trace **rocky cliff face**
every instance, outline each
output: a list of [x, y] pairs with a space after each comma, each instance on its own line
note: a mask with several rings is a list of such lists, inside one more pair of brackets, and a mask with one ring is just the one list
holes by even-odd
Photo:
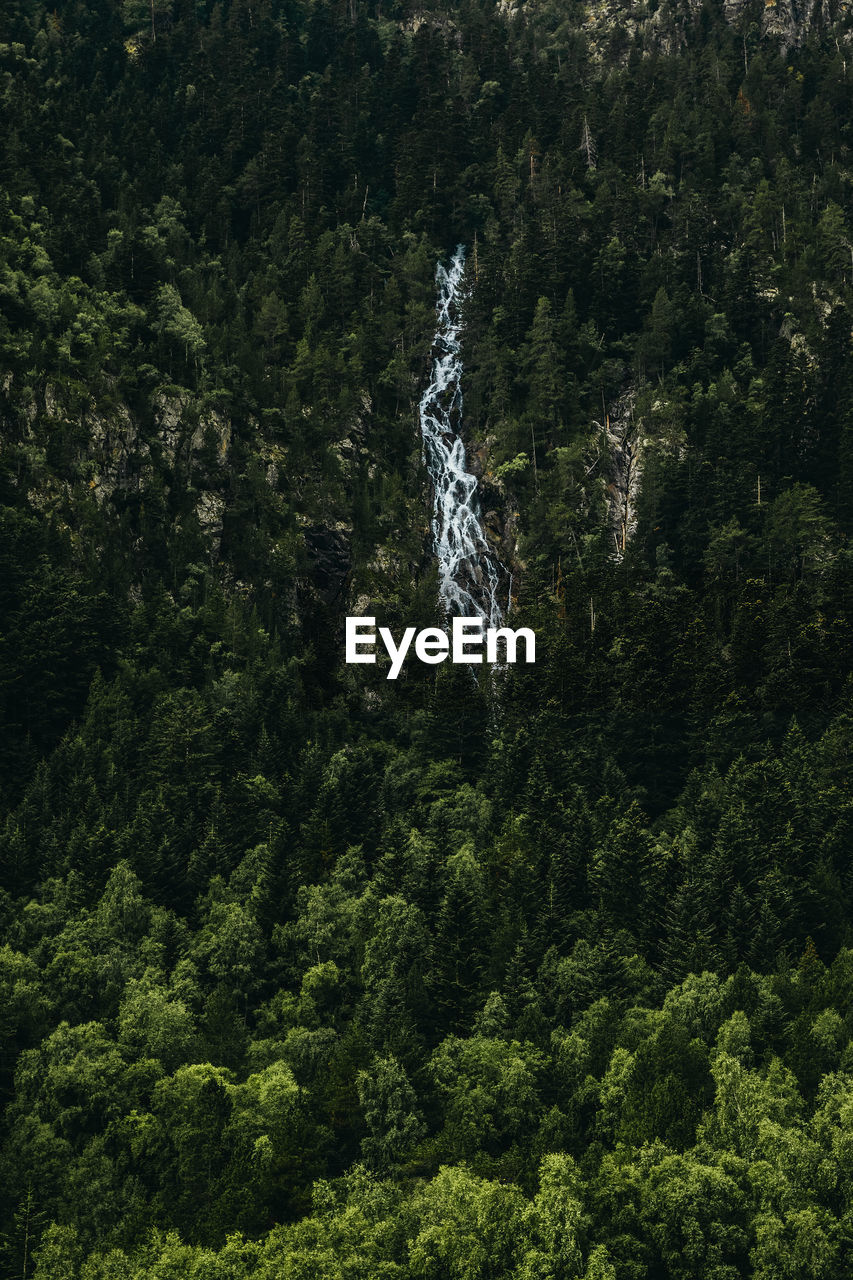
[[[397, 508], [383, 512], [371, 537], [353, 511], [354, 496], [366, 482], [372, 488], [383, 483], [381, 461], [370, 453], [373, 406], [365, 394], [359, 412], [343, 424], [325, 459], [294, 457], [282, 434], [252, 416], [239, 418], [182, 388], [162, 386], [133, 404], [51, 381], [36, 387], [19, 386], [11, 374], [0, 375], [0, 445], [15, 459], [11, 477], [29, 506], [72, 535], [85, 523], [97, 553], [105, 555], [118, 538], [131, 552], [126, 563], [142, 576], [146, 557], [162, 558], [166, 546], [179, 543], [192, 563], [211, 567], [244, 595], [262, 586], [248, 582], [241, 546], [251, 541], [255, 558], [269, 576], [263, 584], [289, 603], [286, 612], [295, 626], [310, 613], [328, 620], [348, 612], [384, 608], [405, 581], [409, 584], [430, 572], [432, 559], [426, 496], [417, 484], [416, 439], [412, 437], [412, 472], [406, 494], [397, 493]], [[136, 599], [139, 581], [129, 582], [130, 595]]]
[[607, 414], [601, 427], [604, 447], [604, 476], [608, 521], [613, 540], [613, 556], [620, 561], [636, 529], [638, 520], [637, 510], [643, 466], [644, 441], [640, 427], [634, 416], [634, 392], [628, 391], [619, 398]]
[[[816, 0], [812, 3], [805, 0], [764, 0], [758, 11], [758, 19], [763, 35], [779, 40], [786, 50], [800, 45], [812, 30], [825, 28], [835, 24], [845, 24], [853, 15], [853, 6], [849, 0]], [[742, 0], [724, 0], [724, 9], [728, 21], [735, 23], [754, 18], [753, 5]]]
[[[707, 0], [618, 0], [588, 0], [575, 27], [586, 36], [592, 56], [602, 63], [623, 60], [638, 41], [645, 52], [672, 54], [682, 49]], [[846, 29], [853, 18], [853, 0], [722, 0], [722, 8], [727, 21], [747, 36], [755, 33], [778, 42], [786, 51], [800, 46], [812, 31], [836, 26], [839, 38], [848, 43], [853, 39], [853, 33]], [[539, 5], [503, 0], [502, 11], [509, 16], [540, 22]]]
[[231, 420], [221, 411], [198, 405], [188, 393], [156, 391], [145, 414], [141, 415], [122, 401], [107, 404], [49, 381], [40, 390], [16, 388], [10, 375], [4, 380], [6, 441], [18, 443], [31, 506], [60, 518], [87, 492], [99, 508], [109, 511], [131, 494], [145, 496], [158, 477], [167, 487], [184, 484], [187, 499], [216, 559], [221, 535], [232, 432]]
[[510, 580], [502, 585], [501, 606], [505, 607], [516, 594], [524, 567], [518, 548], [520, 512], [503, 482], [495, 476], [491, 454], [495, 444], [494, 437], [471, 441], [466, 450], [469, 469], [477, 480], [482, 525], [487, 539], [495, 555], [510, 575]]

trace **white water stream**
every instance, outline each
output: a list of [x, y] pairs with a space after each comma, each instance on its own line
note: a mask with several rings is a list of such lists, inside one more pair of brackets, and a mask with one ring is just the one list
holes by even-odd
[[476, 479], [466, 468], [465, 449], [460, 433], [462, 419], [461, 362], [459, 335], [461, 327], [461, 300], [465, 260], [464, 246], [459, 245], [447, 270], [440, 262], [436, 269], [438, 323], [434, 339], [430, 382], [420, 402], [420, 419], [425, 462], [434, 486], [434, 509], [432, 525], [439, 571], [439, 596], [448, 616], [482, 617], [487, 626], [500, 627], [503, 617], [496, 593], [507, 574], [489, 546], [480, 519]]

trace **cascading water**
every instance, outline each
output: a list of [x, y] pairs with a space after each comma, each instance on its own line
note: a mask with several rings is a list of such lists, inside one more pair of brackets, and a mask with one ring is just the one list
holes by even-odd
[[420, 419], [425, 462], [434, 486], [433, 532], [439, 571], [439, 595], [448, 616], [482, 617], [487, 626], [499, 627], [503, 616], [496, 594], [507, 574], [489, 546], [480, 520], [476, 478], [466, 469], [465, 447], [459, 433], [462, 418], [461, 361], [459, 335], [461, 326], [460, 297], [464, 274], [465, 248], [459, 245], [447, 270], [440, 262], [436, 269], [438, 323], [433, 345], [431, 378], [420, 402]]

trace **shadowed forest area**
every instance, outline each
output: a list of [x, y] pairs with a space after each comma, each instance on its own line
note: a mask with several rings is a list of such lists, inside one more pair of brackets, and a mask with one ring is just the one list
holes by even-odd
[[[357, 0], [5, 0], [0, 36], [0, 1280], [846, 1280], [853, 1270], [853, 686], [849, 672], [853, 615], [853, 260], [850, 18], [824, 4], [780, 36], [760, 3], [672, 0], [596, 9], [566, 2]], [[490, 541], [513, 577], [512, 625], [536, 629], [538, 661], [474, 682], [464, 668], [407, 663], [399, 679], [343, 663], [343, 616], [368, 612], [393, 629], [439, 621], [428, 486], [417, 420], [435, 329], [435, 268], [465, 244], [464, 431]]]

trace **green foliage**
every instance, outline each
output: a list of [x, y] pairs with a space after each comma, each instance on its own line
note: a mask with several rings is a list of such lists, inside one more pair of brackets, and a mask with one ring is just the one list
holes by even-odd
[[[0, 687], [0, 1280], [280, 1280], [736, 1280], [841, 1280], [853, 1271], [853, 1017], [850, 514], [853, 509], [848, 19], [803, 16], [787, 53], [743, 13], [730, 25], [715, 7], [632, 16], [631, 34], [576, 5], [505, 6], [154, 0], [47, 8], [16, 0], [0, 51]], [[390, 627], [436, 622], [426, 488], [415, 418], [434, 326], [434, 263], [461, 240], [469, 247], [464, 336], [465, 427], [488, 525], [513, 573], [514, 619], [537, 630], [537, 664], [474, 683], [468, 670], [408, 668], [391, 689], [381, 672], [343, 667], [340, 622], [346, 612], [375, 612]]]

